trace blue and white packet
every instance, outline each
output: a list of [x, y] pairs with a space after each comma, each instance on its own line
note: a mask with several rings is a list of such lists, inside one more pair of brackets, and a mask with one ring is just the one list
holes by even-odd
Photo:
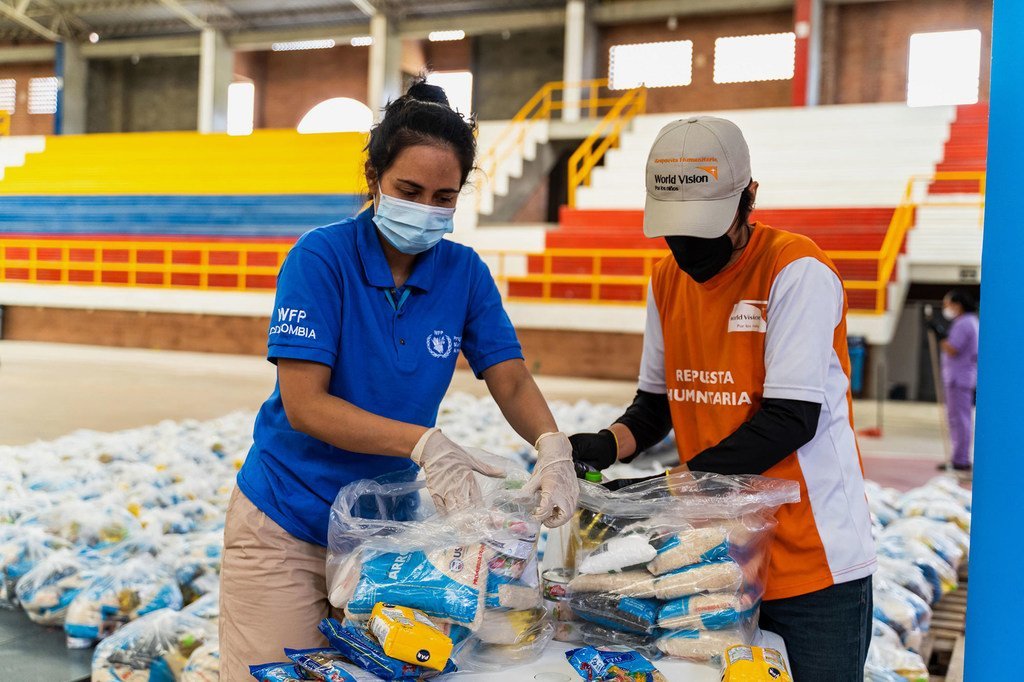
[[374, 605], [381, 602], [398, 604], [423, 611], [430, 617], [477, 629], [482, 621], [487, 583], [487, 549], [482, 543], [465, 547], [446, 548], [427, 553], [418, 551], [401, 554], [388, 553], [379, 555], [362, 564], [359, 582], [346, 608], [346, 614], [356, 620], [367, 620]]
[[258, 665], [253, 665], [249, 668], [251, 676], [262, 682], [304, 682], [304, 679], [295, 664], [279, 662], [280, 663], [269, 663]]
[[653, 540], [658, 554], [646, 565], [654, 575], [662, 575], [690, 565], [724, 560], [729, 557], [730, 544], [725, 532], [721, 527], [711, 527], [682, 530]]
[[378, 678], [374, 675], [360, 668], [342, 655], [339, 651], [329, 648], [295, 649], [284, 649], [286, 657], [293, 661], [305, 679], [323, 680], [325, 682], [375, 682]]
[[335, 619], [327, 618], [320, 623], [319, 628], [333, 648], [343, 656], [368, 672], [384, 680], [412, 681], [454, 672], [458, 669], [450, 659], [443, 671], [439, 671], [412, 664], [403, 662], [386, 655], [380, 645], [363, 630], [343, 625]]
[[756, 612], [756, 605], [744, 607], [743, 600], [740, 596], [726, 593], [690, 595], [668, 602], [658, 610], [658, 625], [667, 630], [720, 630], [734, 627], [742, 621], [753, 617]]
[[658, 610], [661, 604], [657, 600], [623, 596], [607, 593], [574, 593], [568, 598], [571, 608], [580, 618], [618, 631], [637, 634], [654, 634], [657, 630]]
[[653, 682], [665, 679], [653, 664], [637, 651], [612, 651], [600, 650], [590, 646], [585, 646], [565, 652], [566, 659], [576, 672], [587, 682], [613, 681], [623, 679], [623, 675], [638, 682]]

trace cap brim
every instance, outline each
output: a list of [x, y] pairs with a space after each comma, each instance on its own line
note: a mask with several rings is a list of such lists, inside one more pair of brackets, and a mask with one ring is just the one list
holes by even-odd
[[681, 201], [677, 200], [663, 201], [652, 197], [648, 194], [646, 198], [643, 227], [645, 236], [652, 238], [670, 236], [690, 236], [702, 238], [716, 238], [726, 233], [731, 226], [736, 214], [742, 192], [723, 199]]

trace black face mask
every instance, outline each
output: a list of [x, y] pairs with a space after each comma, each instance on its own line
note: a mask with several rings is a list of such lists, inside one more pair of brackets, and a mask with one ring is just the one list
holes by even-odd
[[727, 265], [733, 254], [734, 247], [728, 233], [716, 238], [703, 238], [687, 236], [668, 236], [664, 238], [680, 269], [698, 283], [704, 283], [716, 275]]

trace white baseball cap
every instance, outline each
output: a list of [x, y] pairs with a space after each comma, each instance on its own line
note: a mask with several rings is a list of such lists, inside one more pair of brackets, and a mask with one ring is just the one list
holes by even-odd
[[725, 234], [731, 225], [738, 207], [740, 196], [751, 180], [749, 149], [740, 129], [731, 121], [711, 116], [695, 116], [672, 122], [661, 129], [651, 149], [646, 166], [646, 199], [644, 219], [644, 232], [647, 237], [680, 236], [715, 238]]

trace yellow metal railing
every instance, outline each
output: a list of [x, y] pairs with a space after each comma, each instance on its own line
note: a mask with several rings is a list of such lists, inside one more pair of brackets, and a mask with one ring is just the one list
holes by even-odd
[[619, 102], [621, 95], [608, 91], [608, 79], [593, 79], [575, 83], [556, 81], [546, 83], [520, 109], [491, 145], [479, 156], [478, 167], [486, 178], [494, 178], [502, 164], [513, 155], [521, 152], [527, 141], [531, 128], [539, 122], [551, 120], [562, 115], [567, 109], [578, 109], [581, 118], [596, 119]]
[[[643, 305], [646, 297], [646, 288], [653, 264], [670, 253], [664, 249], [572, 249], [558, 248], [535, 252], [517, 251], [480, 251], [490, 265], [501, 290], [508, 300], [542, 303], [594, 303], [624, 305]], [[847, 291], [874, 291], [873, 305], [869, 307], [853, 307], [854, 311], [861, 314], [882, 314], [886, 312], [888, 289], [908, 232], [913, 227], [917, 208], [924, 206], [978, 206], [978, 228], [983, 224], [985, 180], [985, 172], [939, 172], [934, 174], [914, 176], [909, 179], [902, 198], [894, 212], [882, 243], [877, 250], [830, 250], [825, 253], [834, 261], [865, 261], [874, 263], [874, 278], [862, 279], [848, 275], [843, 279]], [[944, 181], [969, 181], [978, 183], [979, 197], [957, 198], [953, 195], [945, 199], [941, 193], [928, 195], [928, 188], [934, 183]], [[601, 297], [601, 288], [606, 285], [623, 285], [637, 287], [637, 297], [626, 300], [613, 300]], [[642, 267], [636, 274], [606, 274], [606, 264], [625, 261], [642, 262]], [[570, 298], [553, 295], [553, 286], [589, 285], [589, 295]], [[510, 294], [511, 284], [540, 284], [540, 295], [520, 296]], [[528, 274], [510, 274], [512, 260], [517, 260], [520, 269]], [[560, 262], [559, 270], [574, 270], [574, 272], [556, 272], [556, 261]], [[530, 258], [534, 259], [534, 268], [528, 267]], [[542, 263], [537, 273], [536, 260]]]
[[181, 288], [207, 290], [275, 290], [277, 273], [292, 244], [283, 242], [205, 242], [0, 238], [0, 281], [10, 283], [92, 285], [140, 287]]
[[576, 204], [576, 190], [581, 184], [589, 186], [592, 172], [608, 150], [618, 146], [622, 132], [635, 116], [644, 113], [646, 106], [646, 87], [638, 87], [623, 94], [588, 137], [584, 140], [570, 158], [568, 165], [568, 205], [574, 208]]
[[[480, 254], [489, 265], [505, 300], [550, 303], [583, 302], [593, 304], [616, 304], [643, 303], [654, 264], [666, 256], [669, 252], [664, 249], [586, 249], [555, 248], [542, 251], [504, 250], [479, 250]], [[609, 300], [602, 298], [601, 288], [607, 285], [630, 286], [642, 287], [644, 295], [637, 301]], [[588, 285], [590, 294], [585, 298], [567, 299], [553, 296], [552, 285]], [[510, 293], [510, 284], [535, 284], [541, 287], [541, 298], [530, 296], [517, 296]], [[586, 261], [585, 266], [574, 268], [582, 272], [564, 273], [554, 273], [555, 259]], [[640, 270], [635, 274], [605, 274], [605, 266], [617, 263], [621, 266], [629, 264], [634, 266], [621, 269]], [[521, 269], [527, 270], [527, 274], [509, 274], [511, 260], [516, 260]], [[529, 259], [540, 260], [540, 273], [529, 273]]]

